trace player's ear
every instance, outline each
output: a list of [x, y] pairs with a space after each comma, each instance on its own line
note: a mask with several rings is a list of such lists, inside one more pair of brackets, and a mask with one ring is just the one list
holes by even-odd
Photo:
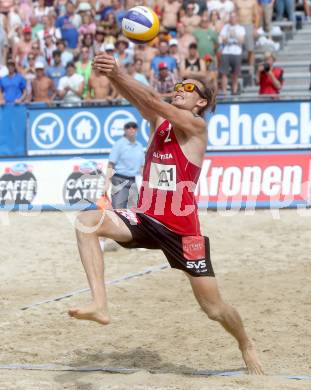
[[208, 104], [208, 103], [207, 99], [204, 99], [202, 98], [197, 101], [197, 105], [200, 109], [205, 108]]

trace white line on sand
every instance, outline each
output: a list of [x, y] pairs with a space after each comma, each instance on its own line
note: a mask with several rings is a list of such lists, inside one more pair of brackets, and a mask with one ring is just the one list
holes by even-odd
[[[111, 280], [106, 282], [106, 285], [113, 285], [121, 283], [124, 281], [134, 278], [141, 277], [152, 273], [159, 272], [169, 267], [170, 266], [166, 263], [156, 267], [151, 267], [144, 270], [140, 272], [131, 273], [117, 279]], [[37, 302], [20, 308], [20, 310], [27, 310], [47, 303], [59, 301], [88, 291], [91, 290], [88, 288], [84, 288], [55, 297], [47, 299], [43, 301]]]

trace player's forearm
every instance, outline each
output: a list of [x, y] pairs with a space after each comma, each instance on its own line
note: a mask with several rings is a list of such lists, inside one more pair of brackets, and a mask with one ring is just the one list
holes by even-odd
[[157, 113], [153, 106], [157, 101], [157, 103], [161, 102], [161, 97], [151, 88], [135, 80], [121, 69], [113, 57], [104, 53], [100, 53], [94, 57], [93, 68], [106, 75], [118, 92], [137, 108], [141, 113], [143, 117], [149, 121], [155, 121], [157, 118]]
[[117, 98], [119, 94], [130, 102], [131, 104], [136, 106], [138, 104], [134, 96], [133, 98], [127, 88], [120, 86], [111, 79], [112, 80], [110, 80], [113, 87], [114, 92], [111, 95], [112, 98]]
[[128, 100], [134, 105], [145, 105], [152, 98], [156, 98], [160, 99], [160, 95], [150, 87], [145, 85], [126, 74], [120, 69], [120, 70], [109, 77], [116, 89]]

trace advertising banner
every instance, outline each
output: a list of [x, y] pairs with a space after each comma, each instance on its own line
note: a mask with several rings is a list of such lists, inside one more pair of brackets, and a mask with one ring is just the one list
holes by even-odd
[[[149, 124], [141, 116], [135, 108], [128, 106], [108, 107], [47, 108], [49, 109], [35, 108], [28, 110], [27, 147], [28, 155], [51, 155], [103, 153], [109, 153], [112, 146], [123, 134], [124, 124], [129, 121], [135, 121], [139, 124], [138, 140], [146, 147], [149, 135]], [[244, 103], [236, 104], [218, 104], [215, 115], [207, 114], [208, 130], [208, 145], [207, 150], [213, 151], [238, 150], [302, 149], [311, 148], [311, 102], [278, 102], [269, 102]]]
[[237, 154], [216, 154], [210, 157], [205, 157], [198, 185], [196, 189], [196, 195], [201, 207], [209, 207], [213, 208], [224, 207], [244, 208], [251, 207], [291, 207], [301, 204], [310, 204], [311, 162], [311, 153], [296, 153], [258, 154], [251, 153]]
[[[231, 153], [211, 153], [205, 157], [196, 192], [197, 200], [200, 208], [233, 208], [274, 207], [278, 208], [287, 207], [294, 207], [298, 205], [310, 205], [311, 154], [302, 152], [245, 154]], [[30, 158], [22, 160], [0, 160], [0, 207], [7, 209], [21, 208], [48, 209], [82, 209], [93, 207], [95, 202], [102, 194], [105, 182], [105, 175], [107, 164], [107, 159], [96, 156], [85, 158]]]
[[28, 155], [53, 155], [101, 153], [105, 153], [110, 152], [112, 146], [124, 133], [124, 125], [128, 122], [133, 121], [137, 123], [140, 130], [137, 135], [137, 139], [145, 146], [148, 142], [149, 126], [146, 120], [143, 119], [135, 108], [126, 106], [118, 106], [116, 107], [93, 107], [89, 108], [83, 107], [69, 108], [39, 109], [31, 109], [28, 113], [28, 128], [27, 145]]
[[26, 125], [27, 111], [25, 105], [15, 104], [8, 104], [4, 105], [0, 105], [0, 157], [12, 157], [25, 156], [26, 152]]
[[0, 161], [0, 207], [8, 209], [22, 208], [47, 209], [53, 208], [60, 209], [84, 209], [94, 205], [97, 199], [102, 195], [105, 181], [105, 176], [107, 160], [103, 159], [92, 159], [70, 158], [64, 159], [56, 158], [54, 159], [28, 159], [17, 161]]
[[230, 104], [220, 104], [214, 115], [210, 118], [208, 126], [208, 150], [228, 150], [277, 149], [290, 149], [311, 148], [311, 102], [297, 102], [275, 101], [273, 102], [265, 102]]

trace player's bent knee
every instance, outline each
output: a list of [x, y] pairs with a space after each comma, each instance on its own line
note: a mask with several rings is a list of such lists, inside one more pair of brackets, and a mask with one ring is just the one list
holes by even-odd
[[104, 215], [101, 213], [97, 211], [85, 211], [80, 213], [79, 213], [76, 219], [75, 226], [77, 234], [82, 233], [96, 233], [97, 229], [101, 226], [104, 220]]
[[76, 227], [79, 231], [79, 228], [84, 226], [89, 227], [91, 227], [93, 223], [93, 219], [91, 213], [87, 211], [83, 212], [80, 212], [77, 217], [76, 220]]

